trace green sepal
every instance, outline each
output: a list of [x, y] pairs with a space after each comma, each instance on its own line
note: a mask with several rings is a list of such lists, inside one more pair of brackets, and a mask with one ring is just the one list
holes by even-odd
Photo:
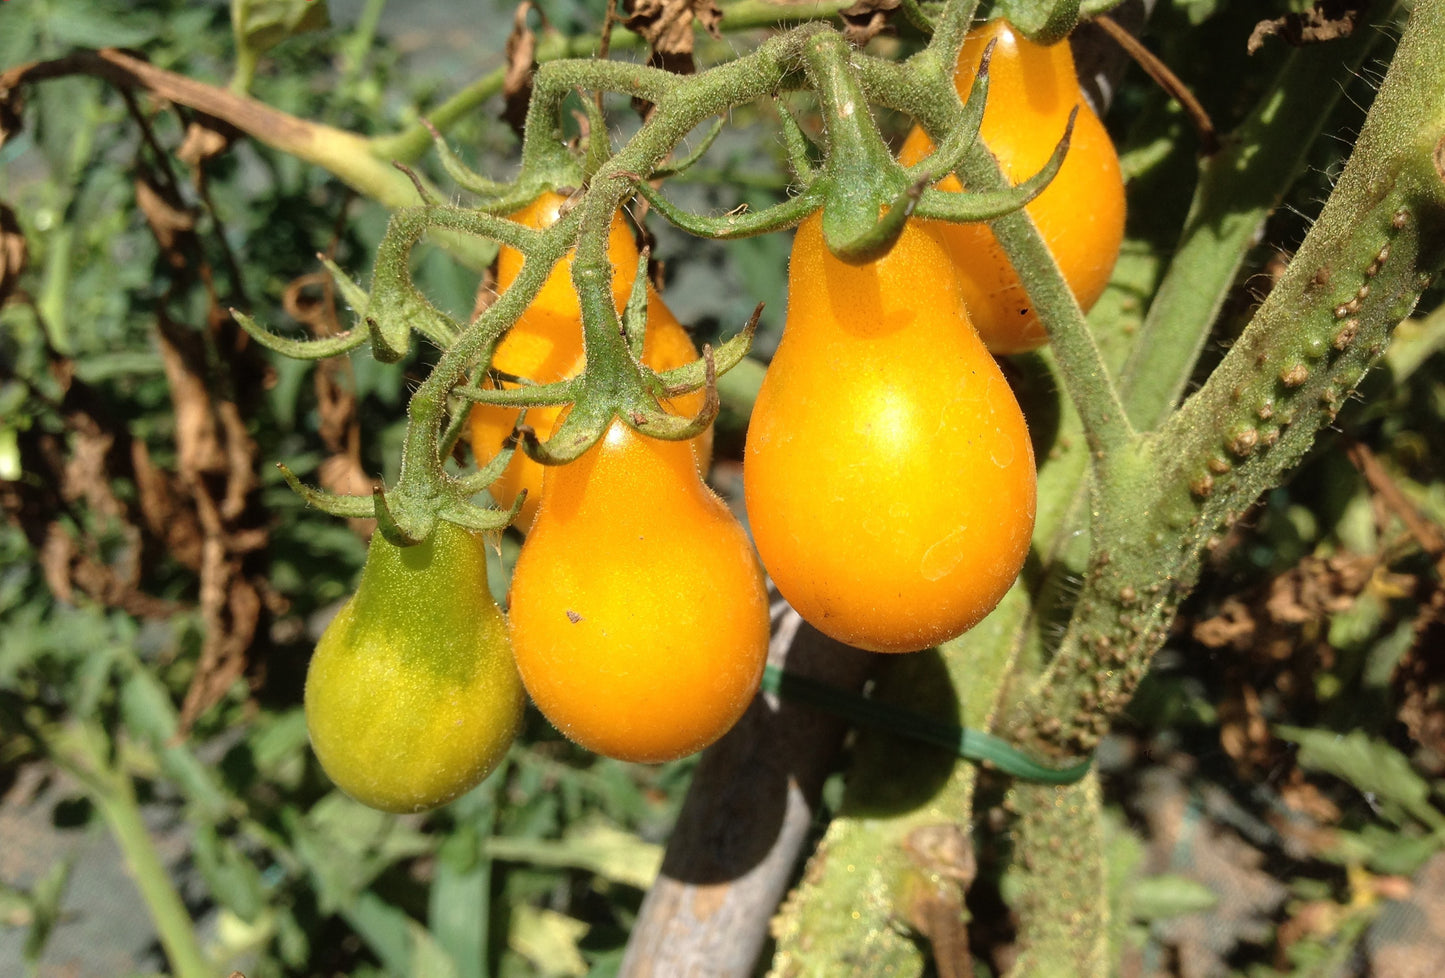
[[504, 183], [491, 180], [482, 176], [469, 168], [451, 149], [442, 135], [429, 120], [423, 118], [419, 121], [431, 133], [435, 149], [445, 172], [458, 186], [467, 191], [491, 199], [501, 199], [516, 191], [521, 183]]
[[456, 485], [462, 496], [468, 498], [485, 489], [501, 476], [514, 457], [516, 450], [516, 440], [508, 440], [500, 450], [475, 472], [461, 479], [456, 480]]
[[393, 508], [392, 502], [379, 484], [373, 488], [374, 517], [377, 521], [377, 529], [387, 541], [399, 547], [413, 546], [426, 538], [434, 527], [436, 520], [435, 512], [424, 511], [413, 518], [408, 507], [402, 506], [400, 512]]
[[281, 463], [277, 463], [277, 467], [290, 488], [308, 504], [331, 515], [346, 518], [371, 518], [374, 514], [375, 503], [368, 497], [336, 494], [309, 486], [302, 482], [289, 467]]
[[645, 247], [639, 255], [637, 271], [629, 296], [621, 317], [621, 328], [627, 343], [629, 352], [635, 362], [642, 363], [647, 323], [647, 272], [649, 260], [649, 252]]
[[811, 160], [811, 143], [787, 104], [777, 99], [779, 110], [779, 120], [789, 167], [798, 180], [806, 184], [811, 183], [818, 173]]
[[438, 515], [442, 521], [449, 522], [477, 532], [491, 532], [500, 531], [513, 522], [519, 514], [526, 497], [526, 489], [520, 491], [512, 506], [508, 510], [480, 507], [462, 501], [458, 501], [442, 506]]
[[809, 214], [818, 209], [822, 202], [816, 183], [799, 195], [757, 212], [747, 212], [715, 218], [693, 214], [677, 207], [658, 191], [645, 182], [639, 182], [636, 186], [639, 194], [670, 223], [692, 235], [719, 240], [734, 240], [793, 227]]
[[704, 369], [704, 404], [692, 418], [676, 416], [658, 407], [644, 407], [628, 412], [625, 419], [634, 429], [648, 436], [664, 440], [686, 440], [697, 436], [713, 423], [721, 406], [717, 388], [717, 372], [711, 345], [704, 345], [701, 360]]
[[[711, 352], [716, 377], [725, 374], [743, 360], [749, 353], [764, 305], [759, 303], [741, 331]], [[681, 395], [698, 389], [707, 383], [707, 368], [702, 358], [689, 364], [654, 374], [661, 386], [661, 395], [671, 397]]]
[[889, 203], [887, 211], [869, 227], [850, 237], [845, 236], [856, 226], [856, 213], [852, 207], [830, 210], [826, 202], [823, 209], [822, 226], [824, 239], [830, 251], [839, 259], [853, 265], [865, 265], [882, 257], [892, 248], [927, 187], [925, 182], [917, 181], [906, 187]]
[[543, 385], [525, 383], [524, 379], [518, 378], [525, 385], [517, 388], [501, 388], [457, 389], [456, 394], [461, 398], [476, 403], [516, 408], [563, 405], [574, 402], [582, 390], [582, 380], [581, 375], [565, 380]]
[[699, 145], [685, 156], [670, 165], [655, 169], [652, 173], [652, 178], [669, 178], [684, 172], [697, 163], [710, 147], [723, 129], [725, 120], [719, 118], [710, 128]]
[[907, 169], [911, 179], [927, 179], [931, 183], [954, 171], [977, 139], [985, 110], [990, 82], [989, 70], [992, 54], [996, 46], [996, 40], [990, 40], [982, 54], [979, 66], [957, 125], [940, 141], [933, 153]]
[[540, 440], [535, 430], [524, 424], [517, 424], [516, 434], [522, 449], [528, 457], [544, 465], [559, 465], [573, 461], [600, 439], [614, 416], [610, 408], [603, 407], [598, 399], [583, 398], [577, 402], [558, 427], [545, 442]]
[[[466, 425], [470, 411], [469, 407], [466, 403], [449, 405], [450, 416], [438, 444], [438, 458], [447, 459], [452, 453], [461, 437], [462, 431]], [[479, 388], [483, 374], [479, 372], [468, 380], [465, 386], [457, 389], [457, 391]], [[490, 347], [483, 355], [481, 359], [488, 362], [491, 358], [492, 351]]]
[[991, 220], [1020, 209], [1036, 198], [1052, 181], [1062, 166], [1068, 151], [1075, 122], [1079, 110], [1077, 105], [1072, 111], [1063, 136], [1043, 168], [1036, 174], [1009, 190], [986, 192], [956, 192], [928, 189], [923, 192], [916, 210], [917, 215], [922, 218], [955, 222], [974, 222]]
[[369, 304], [370, 298], [367, 292], [344, 272], [334, 261], [325, 255], [318, 253], [317, 257], [331, 276], [345, 302], [358, 317], [363, 315]]
[[266, 348], [293, 359], [304, 360], [319, 360], [343, 354], [355, 349], [367, 340], [368, 334], [362, 331], [350, 330], [328, 337], [305, 339], [291, 339], [272, 332], [232, 307], [230, 314], [249, 336]]

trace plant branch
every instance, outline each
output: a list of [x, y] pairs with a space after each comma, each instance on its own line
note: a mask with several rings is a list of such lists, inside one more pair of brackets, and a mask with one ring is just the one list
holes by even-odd
[[1178, 604], [1197, 576], [1203, 551], [1263, 492], [1277, 485], [1310, 448], [1388, 341], [1390, 333], [1445, 261], [1445, 183], [1437, 163], [1445, 137], [1445, 77], [1433, 53], [1445, 42], [1445, 1], [1418, 2], [1344, 172], [1299, 251], [1237, 342], [1201, 389], [1100, 486], [1092, 556], [1069, 628], [1049, 668], [1021, 697], [1008, 722], [1014, 737], [1065, 757], [1085, 755], [1126, 704], [1164, 639]]
[[1374, 4], [1370, 21], [1349, 38], [1293, 51], [1265, 95], [1240, 126], [1224, 140], [1225, 149], [1203, 163], [1194, 200], [1170, 268], [1159, 287], [1120, 378], [1129, 418], [1142, 430], [1153, 429], [1174, 408], [1258, 231], [1306, 163], [1307, 153], [1343, 93], [1342, 81], [1346, 73], [1356, 71], [1370, 50], [1382, 40], [1378, 28], [1398, 16], [1399, 3]]

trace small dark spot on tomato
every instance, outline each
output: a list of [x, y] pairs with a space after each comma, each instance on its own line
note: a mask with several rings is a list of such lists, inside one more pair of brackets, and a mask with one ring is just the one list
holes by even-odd
[[574, 624], [581, 622], [583, 620], [581, 615], [569, 609], [565, 613], [569, 621]]

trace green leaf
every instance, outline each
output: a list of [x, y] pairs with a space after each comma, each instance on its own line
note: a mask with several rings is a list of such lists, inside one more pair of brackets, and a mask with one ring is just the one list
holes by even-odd
[[48, 5], [44, 30], [52, 40], [62, 46], [99, 48], [108, 47], [125, 47], [138, 48], [155, 39], [160, 31], [160, 21], [152, 16], [138, 15], [131, 11], [118, 12], [108, 4], [91, 3], [85, 4], [64, 3]]
[[522, 904], [513, 909], [507, 946], [532, 962], [542, 975], [580, 976], [587, 974], [587, 965], [578, 948], [578, 943], [590, 928], [587, 924], [557, 912]]
[[192, 848], [197, 867], [215, 899], [246, 924], [255, 924], [265, 906], [264, 887], [259, 873], [254, 864], [229, 840], [221, 837], [212, 826], [202, 824], [196, 827], [192, 841]]
[[1411, 832], [1404, 832], [1376, 823], [1364, 826], [1358, 833], [1341, 831], [1336, 834], [1336, 843], [1323, 855], [1332, 861], [1342, 864], [1363, 864], [1373, 872], [1385, 875], [1410, 876], [1433, 855], [1445, 847], [1445, 833], [1435, 832], [1422, 835]]
[[177, 728], [177, 713], [168, 691], [156, 676], [143, 666], [136, 665], [122, 687], [120, 701], [122, 714], [127, 728], [138, 740], [156, 752], [163, 772], [179, 789], [202, 821], [213, 824], [225, 817], [234, 806], [234, 801], [222, 785], [216, 771], [200, 761], [188, 747], [174, 742]]
[[410, 978], [458, 978], [457, 968], [452, 958], [427, 929], [419, 923], [408, 919], [408, 930], [411, 940], [411, 962], [407, 974]]
[[1357, 730], [1343, 736], [1330, 731], [1281, 726], [1274, 729], [1277, 735], [1300, 746], [1298, 761], [1306, 769], [1332, 774], [1348, 782], [1361, 792], [1383, 803], [1392, 803], [1432, 829], [1445, 829], [1445, 816], [1428, 802], [1429, 785], [1411, 766], [1408, 760], [1394, 748]]
[[71, 869], [71, 862], [68, 858], [55, 862], [48, 872], [33, 887], [28, 899], [30, 929], [25, 942], [23, 953], [26, 960], [33, 963], [38, 961], [60, 915], [60, 906]]
[[433, 843], [427, 836], [394, 817], [356, 802], [337, 791], [323, 798], [301, 820], [287, 812], [296, 855], [311, 873], [323, 912], [334, 913], [357, 897], [376, 876], [394, 862], [431, 851]]
[[261, 55], [294, 34], [323, 29], [331, 25], [326, 0], [232, 0], [232, 21], [238, 46], [247, 49], [252, 57]]
[[575, 829], [560, 840], [531, 839], [511, 837], [494, 837], [487, 842], [486, 849], [493, 858], [537, 865], [574, 867], [588, 870], [606, 879], [644, 889], [649, 888], [661, 865], [662, 848], [609, 825], [593, 822]]
[[1135, 883], [1132, 901], [1136, 918], [1143, 921], [1160, 920], [1211, 909], [1218, 903], [1218, 895], [1203, 884], [1180, 875], [1167, 874], [1140, 879]]

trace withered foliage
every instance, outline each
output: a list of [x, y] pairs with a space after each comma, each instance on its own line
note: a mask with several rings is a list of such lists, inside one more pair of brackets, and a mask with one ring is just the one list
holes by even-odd
[[624, 22], [627, 28], [642, 36], [649, 43], [649, 64], [678, 74], [690, 74], [696, 70], [693, 54], [695, 41], [693, 23], [695, 18], [712, 37], [720, 37], [721, 10], [713, 0], [630, 0], [624, 5], [628, 15]]
[[1256, 589], [1225, 598], [1216, 614], [1192, 626], [1193, 639], [1207, 648], [1226, 650], [1225, 693], [1220, 705], [1221, 744], [1238, 766], [1242, 777], [1250, 780], [1279, 764], [1288, 748], [1271, 737], [1261, 706], [1261, 691], [1286, 703], [1313, 697], [1312, 676], [1334, 665], [1335, 651], [1328, 642], [1329, 618], [1351, 607], [1373, 578], [1378, 564], [1378, 557], [1344, 553], [1325, 558], [1312, 556]]
[[537, 40], [527, 21], [529, 13], [536, 8], [530, 0], [526, 0], [514, 11], [513, 26], [505, 44], [506, 66], [502, 91], [504, 103], [503, 118], [521, 138], [524, 133], [525, 122], [532, 93], [532, 81], [537, 65], [535, 58]]
[[[229, 315], [219, 294], [216, 274], [197, 229], [201, 223], [136, 99], [126, 98], [152, 152], [136, 160], [135, 203], [159, 247], [166, 286], [154, 310], [154, 341], [160, 354], [174, 418], [175, 464], [158, 465], [146, 443], [131, 434], [102, 391], [77, 377], [71, 360], [49, 349], [50, 372], [62, 394], [54, 408], [64, 427], [59, 433], [36, 424], [18, 435], [23, 477], [0, 483], [0, 506], [40, 554], [45, 581], [60, 601], [71, 602], [81, 597], [142, 617], [167, 618], [189, 607], [145, 590], [160, 562], [170, 560], [197, 576], [195, 604], [204, 625], [203, 646], [181, 709], [183, 733], [248, 671], [248, 653], [268, 617], [285, 609], [266, 579], [267, 515], [259, 503], [258, 451], [245, 422], [253, 400], [267, 381], [267, 364]], [[201, 162], [222, 150], [227, 137], [213, 128], [186, 120], [186, 154], [196, 161], [192, 195], [205, 199]], [[172, 317], [173, 297], [199, 284], [208, 300], [202, 323], [183, 323]]]
[[891, 19], [901, 5], [900, 0], [857, 0], [852, 5], [842, 10], [839, 15], [844, 23], [844, 35], [853, 46], [861, 47], [888, 27]]
[[0, 305], [4, 304], [17, 287], [20, 275], [28, 263], [28, 251], [27, 244], [13, 209], [0, 201]]
[[1295, 47], [1348, 37], [1352, 34], [1361, 15], [1368, 8], [1370, 0], [1318, 0], [1310, 10], [1300, 13], [1290, 13], [1275, 19], [1262, 21], [1256, 25], [1247, 42], [1247, 52], [1253, 54], [1259, 50], [1268, 36], [1278, 36], [1288, 44]]

